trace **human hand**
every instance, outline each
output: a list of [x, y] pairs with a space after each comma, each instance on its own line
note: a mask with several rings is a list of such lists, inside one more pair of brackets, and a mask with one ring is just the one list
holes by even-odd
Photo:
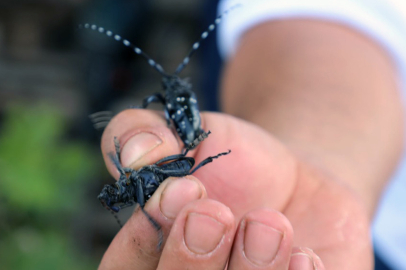
[[[318, 269], [324, 269], [323, 262], [327, 269], [372, 269], [371, 247], [366, 212], [350, 190], [345, 187], [340, 180], [326, 174], [320, 169], [310, 166], [305, 160], [294, 155], [268, 133], [249, 123], [223, 114], [203, 113], [203, 128], [213, 132], [192, 154], [197, 163], [209, 156], [231, 149], [232, 153], [209, 164], [195, 173], [196, 178], [192, 176], [177, 180], [169, 179], [162, 184], [145, 206], [145, 210], [162, 225], [165, 241], [162, 251], [157, 251], [157, 233], [141, 211], [136, 211], [112, 242], [101, 263], [100, 269], [224, 269], [229, 257], [228, 269], [288, 269], [307, 269], [301, 263], [313, 264]], [[180, 152], [182, 147], [176, 136], [167, 128], [165, 120], [157, 114], [144, 110], [127, 110], [116, 116], [105, 130], [102, 141], [102, 149], [109, 171], [117, 177], [118, 173], [105, 154], [114, 150], [113, 137], [117, 135], [122, 146], [121, 160], [124, 166], [135, 168], [151, 164], [163, 157]]]

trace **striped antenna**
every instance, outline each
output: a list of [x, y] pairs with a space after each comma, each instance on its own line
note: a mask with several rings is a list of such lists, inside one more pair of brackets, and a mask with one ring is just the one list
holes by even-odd
[[143, 58], [147, 60], [148, 64], [156, 70], [162, 75], [167, 77], [169, 76], [164, 70], [161, 65], [157, 63], [149, 56], [143, 51], [139, 48], [126, 39], [123, 39], [121, 36], [114, 33], [113, 32], [102, 27], [100, 27], [94, 24], [84, 23], [86, 24], [80, 24], [78, 25], [79, 29], [89, 29], [103, 34], [103, 32], [106, 36], [114, 38], [116, 41], [121, 42], [127, 47], [128, 47], [132, 48], [135, 53], [142, 56]]
[[89, 116], [90, 120], [92, 121], [93, 125], [96, 130], [101, 130], [105, 128], [113, 117], [113, 113], [110, 111], [101, 111], [99, 112], [94, 113], [90, 115]]
[[210, 32], [212, 32], [221, 21], [224, 15], [228, 14], [231, 11], [236, 8], [241, 6], [241, 4], [236, 4], [225, 11], [214, 20], [214, 23], [210, 24], [206, 31], [203, 32], [200, 37], [198, 41], [193, 44], [188, 54], [179, 65], [175, 71], [174, 74], [175, 75], [179, 74], [186, 66], [189, 62], [191, 57], [194, 53], [199, 47], [201, 42], [207, 38]]
[[123, 226], [119, 218], [118, 219], [118, 215], [113, 211], [104, 203], [102, 201], [101, 205], [102, 204], [104, 208], [108, 210], [114, 217], [116, 220], [116, 221], [120, 227], [121, 229]]

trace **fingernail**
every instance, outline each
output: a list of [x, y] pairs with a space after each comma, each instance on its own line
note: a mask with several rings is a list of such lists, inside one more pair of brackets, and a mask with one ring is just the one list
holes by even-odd
[[197, 182], [186, 178], [183, 178], [171, 181], [165, 188], [161, 196], [160, 203], [160, 207], [162, 214], [168, 218], [174, 219], [185, 205], [190, 202], [201, 198], [202, 194], [202, 190]]
[[296, 253], [291, 255], [291, 258], [289, 266], [289, 270], [314, 270], [315, 268], [313, 260], [311, 256], [305, 253]]
[[189, 250], [194, 253], [201, 254], [206, 254], [212, 251], [219, 245], [225, 234], [226, 226], [215, 219], [209, 216], [202, 214], [194, 213], [190, 213], [187, 218], [184, 235], [185, 243]]
[[244, 235], [244, 252], [247, 259], [256, 265], [262, 266], [270, 264], [274, 259], [279, 249], [280, 244], [283, 238], [283, 233], [271, 227], [259, 222], [250, 221], [246, 223]]
[[120, 154], [122, 165], [125, 167], [132, 167], [132, 165], [140, 159], [162, 143], [161, 139], [155, 135], [151, 133], [138, 133], [131, 138], [124, 144]]

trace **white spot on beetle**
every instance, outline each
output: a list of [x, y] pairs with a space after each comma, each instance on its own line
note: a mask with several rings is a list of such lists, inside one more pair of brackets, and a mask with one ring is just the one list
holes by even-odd
[[163, 70], [164, 69], [160, 66], [162, 65], [157, 64], [155, 67], [160, 71], [162, 72]]

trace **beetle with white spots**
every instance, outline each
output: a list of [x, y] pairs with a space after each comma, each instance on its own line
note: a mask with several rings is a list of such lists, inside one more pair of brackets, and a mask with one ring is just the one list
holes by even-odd
[[195, 51], [199, 48], [202, 41], [208, 37], [209, 33], [213, 31], [220, 22], [223, 16], [233, 9], [240, 5], [236, 5], [226, 11], [215, 19], [214, 23], [209, 25], [208, 29], [202, 33], [199, 40], [193, 44], [191, 49], [188, 54], [178, 66], [173, 74], [166, 73], [164, 69], [142, 50], [134, 45], [129, 41], [116, 34], [109, 30], [107, 30], [94, 24], [87, 24], [79, 25], [79, 28], [83, 28], [104, 33], [109, 37], [113, 37], [117, 41], [121, 42], [127, 47], [132, 48], [134, 52], [147, 60], [148, 64], [162, 75], [162, 84], [164, 93], [156, 93], [148, 97], [144, 98], [141, 108], [147, 108], [152, 103], [160, 103], [164, 105], [164, 109], [165, 117], [169, 126], [173, 123], [174, 127], [185, 146], [189, 145], [204, 132], [201, 126], [201, 119], [196, 96], [192, 89], [192, 85], [185, 79], [178, 77], [179, 73], [186, 67]]

